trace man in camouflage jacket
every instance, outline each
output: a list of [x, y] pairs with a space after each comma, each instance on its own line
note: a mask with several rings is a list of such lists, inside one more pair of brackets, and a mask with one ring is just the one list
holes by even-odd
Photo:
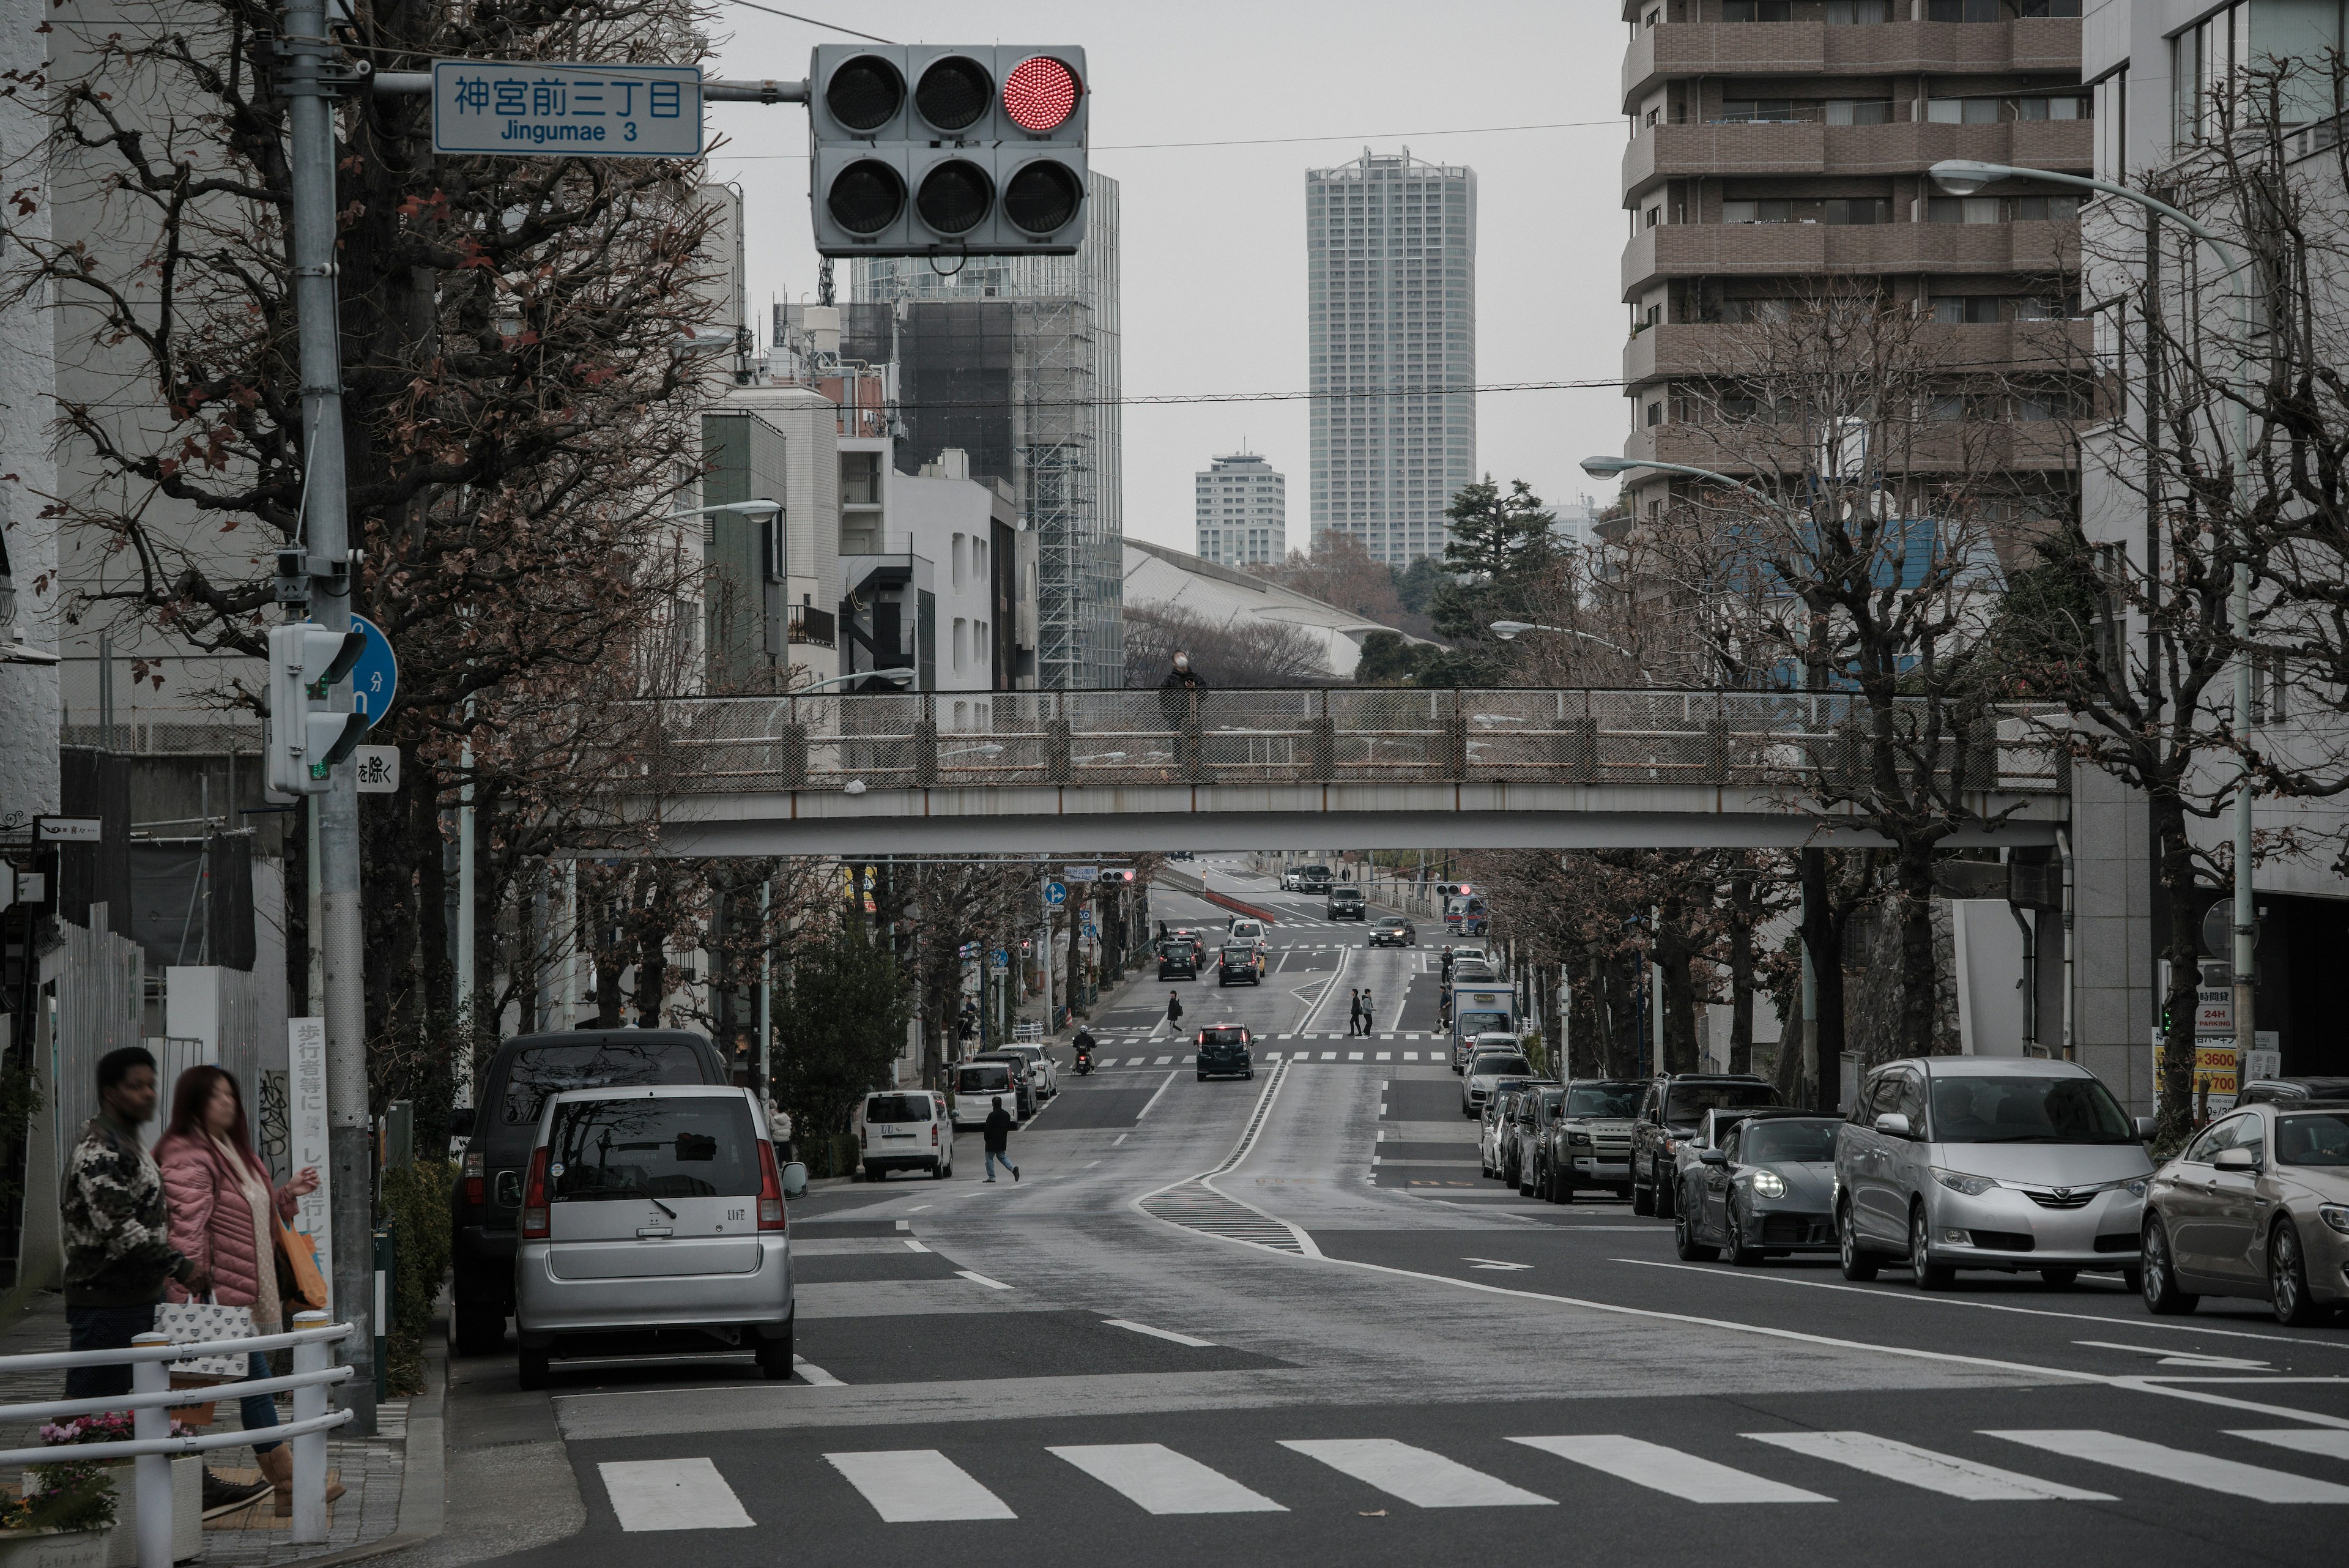
[[[150, 1332], [167, 1281], [177, 1280], [197, 1296], [210, 1291], [210, 1274], [170, 1247], [160, 1173], [140, 1140], [139, 1127], [154, 1116], [158, 1097], [154, 1058], [145, 1049], [132, 1045], [107, 1054], [98, 1067], [100, 1109], [72, 1150], [64, 1177], [61, 1215], [66, 1257], [65, 1299], [72, 1350], [127, 1349], [138, 1334]], [[129, 1392], [132, 1370], [127, 1366], [70, 1367], [65, 1397], [84, 1399]]]

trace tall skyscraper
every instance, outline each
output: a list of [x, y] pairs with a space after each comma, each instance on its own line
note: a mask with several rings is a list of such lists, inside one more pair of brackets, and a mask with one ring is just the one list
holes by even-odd
[[1353, 535], [1376, 558], [1398, 566], [1444, 551], [1445, 506], [1452, 494], [1475, 478], [1475, 175], [1468, 168], [1416, 161], [1409, 154], [1376, 155], [1367, 150], [1355, 163], [1307, 172], [1311, 416], [1310, 520], [1313, 530]]
[[969, 451], [975, 475], [1002, 477], [1014, 486], [1025, 525], [1039, 535], [1039, 685], [1050, 690], [1123, 685], [1119, 183], [1092, 171], [1086, 236], [1072, 256], [970, 257], [955, 273], [941, 275], [927, 257], [857, 259], [851, 265], [851, 296], [856, 302], [913, 304], [885, 323], [860, 311], [844, 317], [843, 348], [855, 358], [903, 363], [905, 438], [899, 442], [901, 463], [929, 462], [942, 446]]
[[1255, 563], [1278, 563], [1286, 558], [1285, 477], [1258, 454], [1240, 453], [1212, 458], [1210, 469], [1195, 474], [1196, 556], [1216, 564], [1235, 567]]

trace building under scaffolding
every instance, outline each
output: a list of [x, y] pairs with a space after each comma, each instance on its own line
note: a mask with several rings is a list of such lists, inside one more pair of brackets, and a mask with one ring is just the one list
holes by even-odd
[[1095, 172], [1089, 181], [1088, 235], [1074, 256], [973, 257], [953, 275], [939, 275], [926, 257], [860, 260], [852, 266], [852, 304], [843, 309], [841, 353], [847, 358], [897, 366], [901, 419], [896, 461], [909, 472], [950, 446], [968, 452], [974, 478], [1000, 477], [1013, 486], [1025, 526], [1038, 535], [1038, 685], [1048, 689], [1123, 685], [1121, 368], [1116, 182]]

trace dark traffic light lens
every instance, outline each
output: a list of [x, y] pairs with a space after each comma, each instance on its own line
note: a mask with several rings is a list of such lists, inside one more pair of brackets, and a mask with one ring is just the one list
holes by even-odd
[[853, 234], [869, 234], [880, 232], [897, 219], [905, 203], [905, 188], [898, 173], [887, 164], [873, 160], [863, 160], [849, 165], [834, 179], [827, 194], [827, 206], [834, 221]]
[[852, 58], [834, 71], [825, 88], [825, 104], [835, 119], [854, 131], [868, 131], [877, 129], [896, 114], [904, 100], [904, 82], [895, 67], [881, 57], [866, 56]]
[[916, 106], [927, 122], [944, 130], [960, 130], [977, 122], [987, 111], [993, 94], [993, 83], [988, 71], [976, 61], [965, 57], [948, 57], [936, 61], [923, 73], [915, 93]]
[[1013, 69], [1004, 83], [1003, 97], [1006, 112], [1020, 128], [1038, 134], [1051, 131], [1066, 121], [1074, 111], [1081, 91], [1074, 72], [1061, 61], [1040, 56], [1029, 58]]
[[1074, 218], [1082, 199], [1082, 190], [1074, 173], [1067, 165], [1053, 161], [1039, 161], [1024, 166], [1009, 181], [1004, 196], [1005, 214], [1022, 231], [1035, 234], [1048, 234], [1063, 227]]
[[923, 177], [916, 201], [916, 210], [925, 223], [933, 229], [949, 234], [964, 234], [978, 226], [988, 216], [993, 202], [992, 182], [987, 172], [976, 164], [960, 159], [940, 163]]

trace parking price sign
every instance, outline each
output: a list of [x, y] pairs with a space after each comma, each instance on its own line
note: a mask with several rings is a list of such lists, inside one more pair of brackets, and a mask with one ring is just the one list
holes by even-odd
[[528, 156], [566, 152], [596, 157], [694, 157], [703, 150], [702, 78], [698, 66], [561, 64], [440, 59], [432, 71], [433, 137], [435, 152]]

